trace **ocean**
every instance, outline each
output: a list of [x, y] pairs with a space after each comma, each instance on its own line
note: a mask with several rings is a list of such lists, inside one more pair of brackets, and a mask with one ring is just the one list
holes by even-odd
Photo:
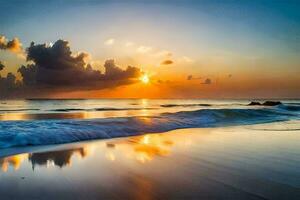
[[280, 121], [284, 122], [300, 120], [300, 100], [280, 100], [282, 104], [274, 106], [265, 106], [259, 105], [249, 106], [250, 100], [214, 100], [192, 99], [82, 99], [66, 100], [33, 99], [29, 100], [0, 100], [0, 148], [40, 145], [60, 144], [95, 139], [104, 139], [138, 135], [148, 133], [159, 133], [177, 129], [192, 128], [201, 128], [235, 126], [268, 123]]

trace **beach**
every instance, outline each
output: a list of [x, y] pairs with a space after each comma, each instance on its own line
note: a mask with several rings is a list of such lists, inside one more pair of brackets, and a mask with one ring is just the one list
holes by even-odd
[[0, 0], [0, 200], [214, 200], [300, 200], [300, 0], [172, 0], [47, 0]]
[[260, 124], [211, 128], [196, 128], [180, 129], [158, 134], [144, 134], [138, 136], [70, 143], [66, 144], [19, 147], [12, 147], [1, 151], [0, 165], [2, 169], [0, 173], [0, 189], [1, 199], [300, 199], [300, 132], [299, 121], [286, 121]]

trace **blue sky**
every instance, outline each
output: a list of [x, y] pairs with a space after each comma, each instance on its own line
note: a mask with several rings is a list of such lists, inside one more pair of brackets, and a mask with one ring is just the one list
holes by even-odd
[[[172, 37], [177, 34], [167, 32], [170, 31], [175, 31], [187, 38], [192, 36], [191, 40], [200, 41], [201, 35], [196, 34], [205, 34], [207, 40], [213, 44], [222, 42], [229, 48], [239, 48], [239, 46], [230, 43], [234, 40], [252, 44], [261, 40], [271, 41], [280, 43], [285, 50], [300, 50], [298, 45], [300, 32], [300, 3], [296, 1], [197, 1], [75, 1], [12, 1], [0, 0], [1, 9], [0, 18], [5, 19], [0, 22], [1, 33], [8, 37], [19, 36], [25, 44], [29, 44], [32, 40], [40, 42], [51, 39], [54, 40], [58, 37], [68, 37], [71, 39], [76, 38], [75, 34], [88, 37], [92, 34], [99, 34], [104, 37], [110, 34], [116, 34], [129, 35], [133, 32], [144, 31], [134, 29], [144, 26], [138, 22], [143, 23], [146, 28], [152, 29], [157, 28], [150, 33], [157, 34], [165, 33]], [[224, 39], [228, 39], [228, 44]]]
[[[28, 47], [31, 41], [38, 43], [53, 43], [58, 39], [68, 40], [73, 51], [85, 51], [90, 53], [93, 59], [103, 63], [105, 59], [112, 58], [117, 59], [121, 65], [138, 65], [146, 71], [166, 77], [170, 76], [179, 78], [179, 74], [185, 77], [189, 74], [209, 76], [215, 77], [219, 74], [236, 73], [240, 76], [252, 73], [262, 77], [284, 79], [299, 72], [300, 59], [298, 55], [300, 51], [300, 1], [258, 0], [246, 0], [238, 1], [228, 0], [168, 1], [73, 1], [69, 0], [51, 1], [16, 1], [0, 0], [0, 29], [0, 33], [8, 38], [19, 37], [24, 47]], [[153, 52], [168, 51], [172, 53], [174, 62], [173, 69], [157, 68], [153, 65], [160, 62], [150, 56], [137, 54], [133, 49], [124, 48], [124, 43], [133, 43], [136, 49], [141, 48], [148, 48]], [[17, 61], [11, 56], [0, 52], [0, 57], [12, 66], [12, 71], [16, 71], [17, 67], [23, 61]], [[108, 46], [103, 44], [110, 39], [114, 40], [114, 45]], [[185, 59], [193, 61], [186, 63], [180, 61]]]

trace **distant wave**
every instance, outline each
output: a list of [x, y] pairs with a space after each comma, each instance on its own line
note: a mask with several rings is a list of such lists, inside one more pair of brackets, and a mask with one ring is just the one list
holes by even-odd
[[176, 129], [187, 128], [216, 127], [234, 125], [241, 125], [281, 121], [292, 119], [299, 119], [299, 113], [281, 108], [274, 108], [230, 109], [205, 109], [193, 111], [183, 111], [175, 113], [166, 113], [156, 116], [143, 116], [96, 119], [82, 120], [67, 119], [63, 120], [42, 120], [20, 121], [4, 121], [0, 122], [0, 148], [4, 148], [16, 146], [39, 145], [65, 143], [86, 140], [130, 136], [146, 133], [155, 133], [168, 131]]
[[290, 111], [300, 111], [300, 104], [288, 104], [284, 105], [279, 105], [278, 108]]
[[236, 103], [220, 104], [210, 104], [201, 103], [197, 104], [161, 104], [160, 107], [202, 107], [217, 106], [246, 106], [247, 104]]
[[63, 112], [80, 111], [116, 111], [133, 110], [145, 110], [156, 109], [154, 108], [111, 108], [107, 107], [109, 108], [96, 108], [86, 109], [74, 108], [58, 109], [52, 109], [47, 111], [50, 111]]
[[10, 112], [25, 111], [37, 111], [41, 109], [0, 109], [0, 112]]
[[263, 129], [257, 129], [253, 128], [249, 130], [267, 131], [280, 131], [278, 132], [287, 131], [299, 131], [300, 129], [300, 128], [288, 128], [284, 129], [286, 128], [279, 129], [275, 129], [269, 128], [271, 129], [267, 128]]
[[286, 103], [284, 104], [291, 105], [296, 105], [300, 106], [300, 103]]
[[69, 98], [71, 99], [65, 98], [27, 98], [26, 101], [77, 101], [86, 100], [88, 99], [80, 98]]
[[211, 106], [211, 104], [163, 104], [159, 106], [164, 107], [188, 107], [203, 106]]
[[52, 109], [47, 111], [50, 111], [63, 112], [78, 111], [84, 111], [87, 109], [74, 108], [70, 108], [68, 109]]

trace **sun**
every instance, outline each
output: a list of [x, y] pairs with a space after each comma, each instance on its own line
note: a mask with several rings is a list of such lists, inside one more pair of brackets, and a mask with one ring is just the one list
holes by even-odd
[[146, 74], [144, 74], [140, 79], [142, 83], [147, 84], [148, 84], [150, 80], [148, 75]]

